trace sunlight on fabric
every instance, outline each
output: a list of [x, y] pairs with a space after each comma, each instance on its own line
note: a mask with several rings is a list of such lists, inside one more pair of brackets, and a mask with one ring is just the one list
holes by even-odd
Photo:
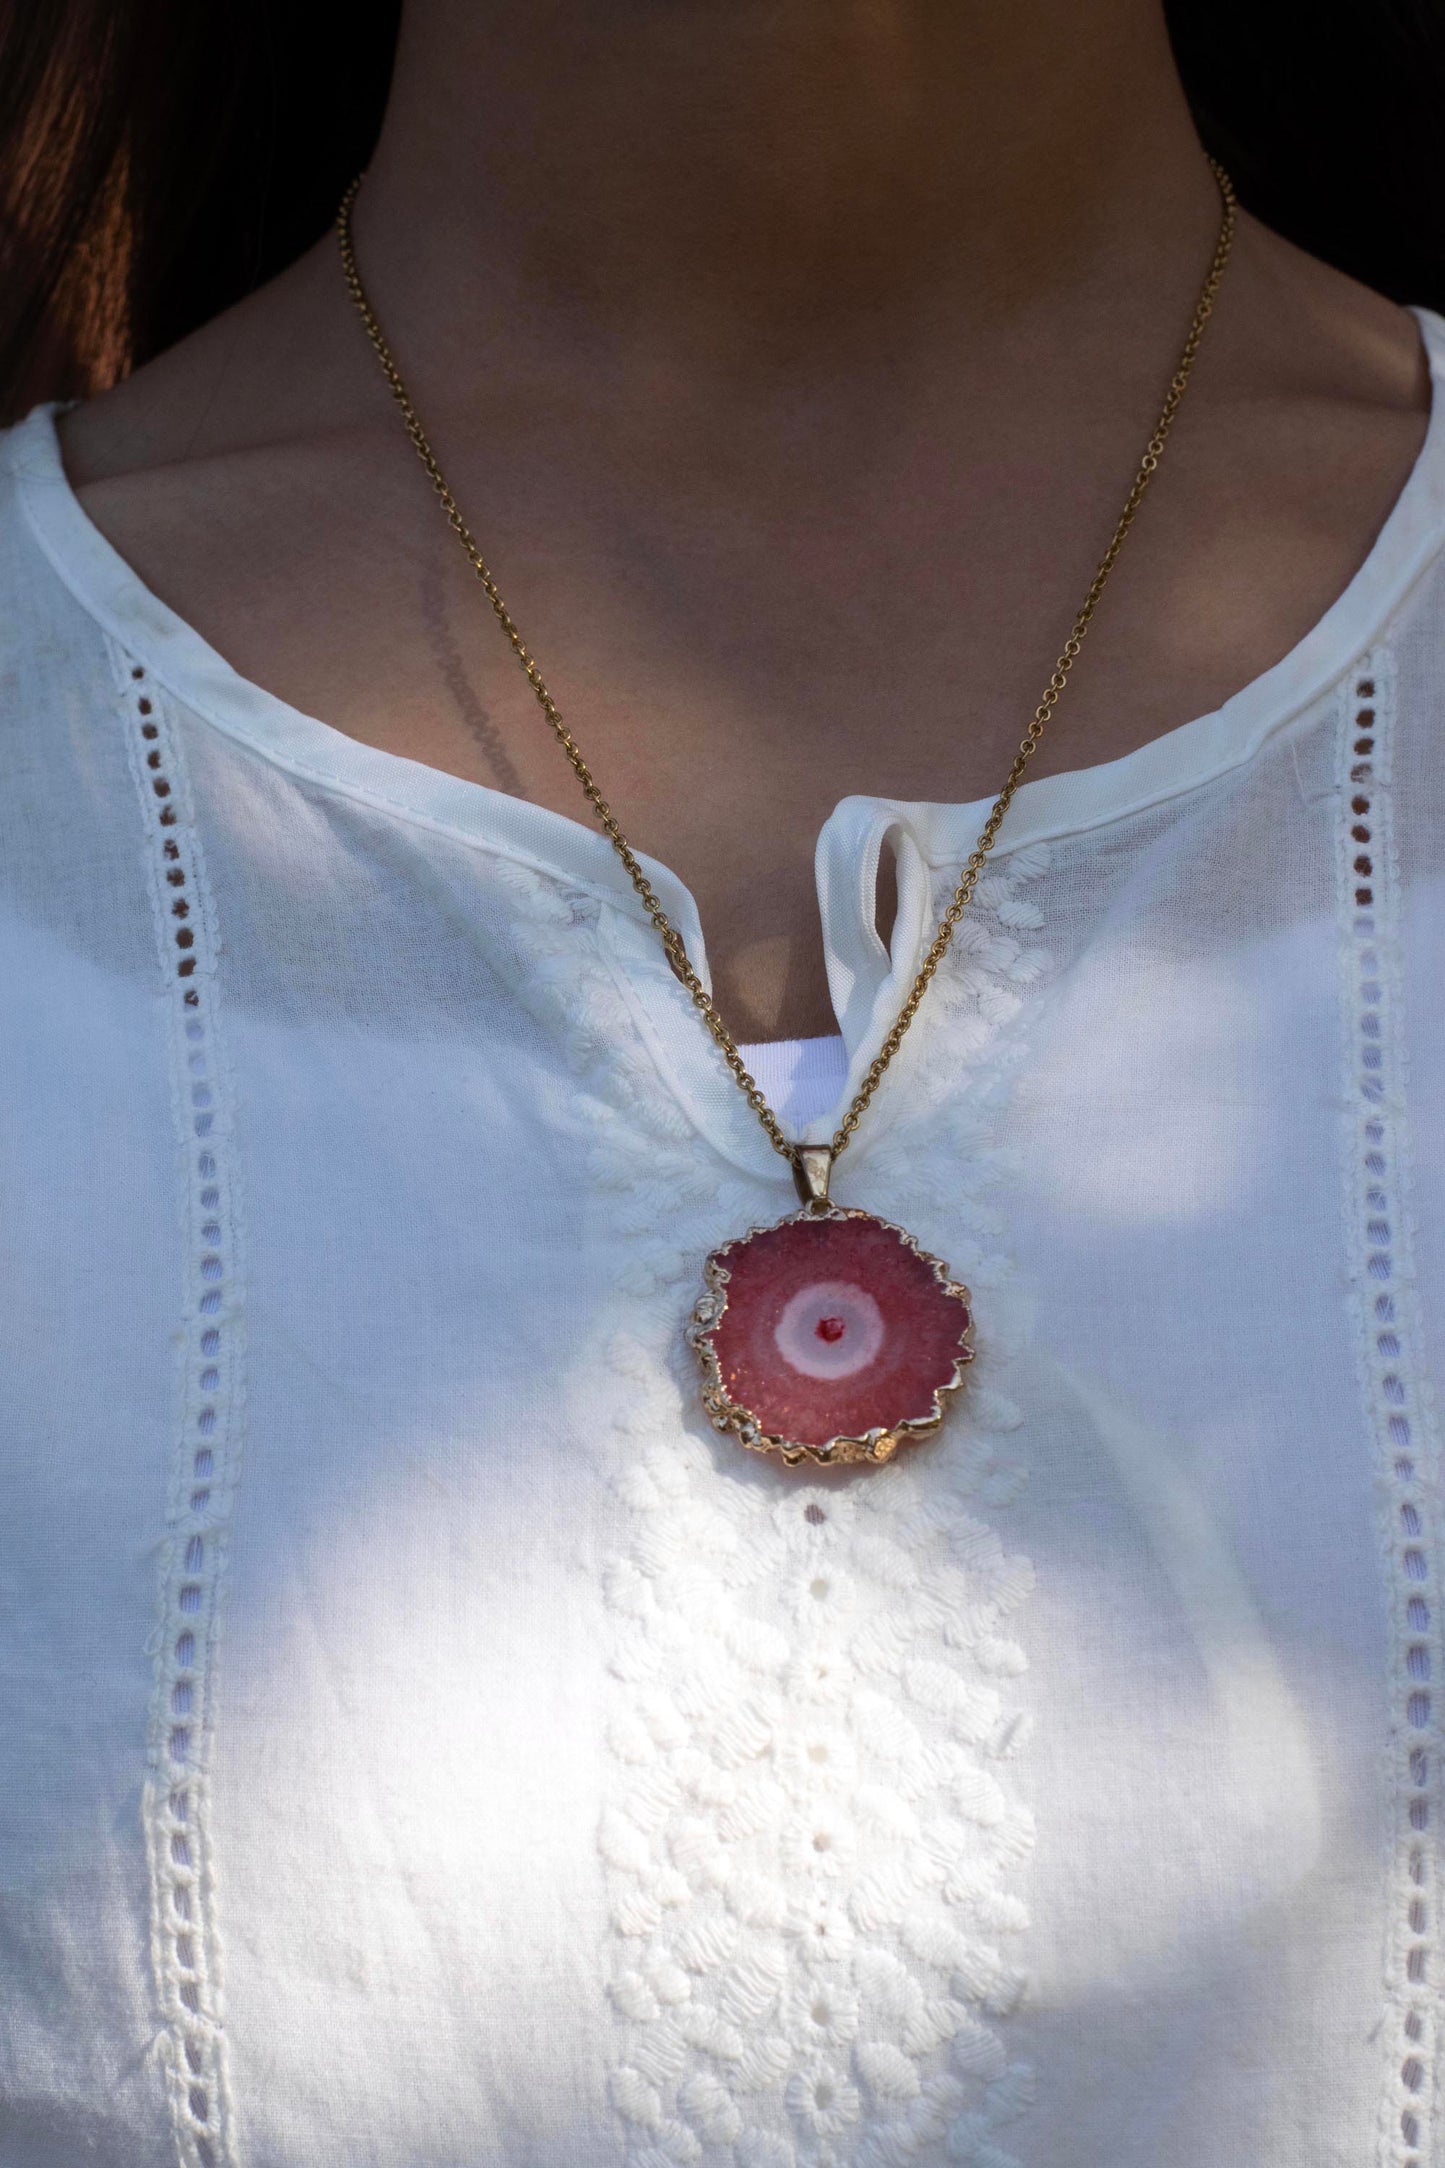
[[1086, 961], [1059, 1000], [1065, 1023], [1040, 1043], [1044, 1059], [1022, 1088], [1030, 1102], [1057, 1101], [1058, 1120], [1042, 1128], [1030, 1151], [1029, 1176], [1052, 1203], [1106, 1223], [1145, 1225], [1236, 1208], [1261, 1167], [1271, 1141], [1261, 1128], [1262, 1110], [1272, 1102], [1253, 1071], [1253, 1056], [1267, 1041], [1272, 1021], [1259, 996], [1260, 975], [1242, 973], [1227, 953], [1216, 959], [1114, 948]]
[[[1230, 1799], [1234, 1841], [1245, 1851], [1255, 1850], [1262, 1876], [1272, 1867], [1292, 1882], [1307, 1878], [1321, 1858], [1324, 1827], [1318, 1768], [1308, 1726], [1285, 1674], [1266, 1621], [1204, 1493], [1181, 1464], [1178, 1442], [1135, 1420], [1077, 1375], [1067, 1381], [1112, 1463], [1149, 1548], [1167, 1578], [1209, 1684], [1212, 1717], [1231, 1760]], [[1180, 1714], [1161, 1710], [1161, 1721]]]

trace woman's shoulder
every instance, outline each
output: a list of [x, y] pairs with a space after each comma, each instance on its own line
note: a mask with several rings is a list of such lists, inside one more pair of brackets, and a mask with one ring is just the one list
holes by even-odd
[[367, 414], [378, 402], [349, 320], [336, 305], [329, 240], [267, 285], [150, 361], [113, 388], [65, 413], [59, 431], [65, 469], [75, 496], [90, 519], [144, 575], [155, 557], [183, 569], [214, 550], [216, 530], [223, 529], [233, 562], [270, 537], [273, 549], [348, 441], [358, 405]]
[[0, 432], [0, 711], [12, 708], [17, 697], [32, 699], [38, 680], [58, 681], [93, 672], [103, 664], [103, 633], [77, 591], [76, 545], [84, 525], [66, 479], [56, 427], [57, 408], [47, 403]]

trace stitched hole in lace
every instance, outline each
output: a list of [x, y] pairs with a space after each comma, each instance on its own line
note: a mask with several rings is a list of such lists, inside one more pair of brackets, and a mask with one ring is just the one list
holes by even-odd
[[811, 1524], [815, 1526], [824, 1524], [828, 1518], [825, 1509], [815, 1501], [807, 1503], [804, 1509], [804, 1518]]

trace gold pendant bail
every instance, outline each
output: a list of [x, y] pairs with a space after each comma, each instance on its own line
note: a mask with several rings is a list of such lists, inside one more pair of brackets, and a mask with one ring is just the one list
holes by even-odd
[[832, 1144], [799, 1144], [792, 1147], [791, 1156], [795, 1185], [803, 1206], [820, 1211], [829, 1205], [829, 1185], [836, 1154]]

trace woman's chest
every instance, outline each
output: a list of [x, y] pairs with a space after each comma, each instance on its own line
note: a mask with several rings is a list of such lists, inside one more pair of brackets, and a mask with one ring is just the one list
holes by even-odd
[[[981, 1353], [950, 1426], [888, 1471], [804, 1482], [708, 1428], [682, 1333], [709, 1247], [787, 1205], [764, 1178], [717, 1162], [644, 1067], [609, 1052], [629, 1013], [613, 982], [534, 957], [524, 1031], [473, 1047], [183, 1009], [171, 1059], [180, 1091], [148, 1109], [180, 1141], [141, 1157], [132, 1217], [96, 1228], [112, 1304], [64, 1378], [31, 1388], [103, 1477], [58, 1499], [53, 1466], [33, 1488], [29, 1735], [42, 1814], [24, 1866], [44, 1932], [74, 1938], [98, 1916], [127, 1993], [92, 2012], [103, 2034], [135, 2038], [150, 1940], [180, 2125], [195, 2160], [475, 2160], [824, 2164], [1057, 2158], [1082, 2129], [1085, 2158], [1150, 2158], [1151, 2119], [1100, 2071], [1171, 2069], [1203, 2163], [1284, 2143], [1251, 2043], [1319, 2092], [1321, 2129], [1365, 2129], [1379, 2095], [1368, 2024], [1391, 1903], [1389, 1729], [1401, 1720], [1368, 1393], [1361, 1399], [1341, 1165], [1291, 1125], [1248, 1003], [1175, 1005], [1110, 965], [1121, 1043], [1076, 1059], [1088, 972], [1054, 979], [1028, 1058], [979, 1059], [1022, 986], [1002, 949], [943, 1000], [909, 1108], [857, 1160], [858, 1199], [903, 1218], [974, 1286]], [[41, 1722], [38, 1655], [68, 1633], [79, 1729]], [[121, 1834], [83, 1885], [57, 1867], [55, 1822]], [[53, 1233], [57, 1253], [81, 1237], [77, 1184]], [[1297, 1017], [1329, 1041], [1335, 1013], [1311, 995]], [[77, 1745], [102, 1685], [101, 1753]]]

